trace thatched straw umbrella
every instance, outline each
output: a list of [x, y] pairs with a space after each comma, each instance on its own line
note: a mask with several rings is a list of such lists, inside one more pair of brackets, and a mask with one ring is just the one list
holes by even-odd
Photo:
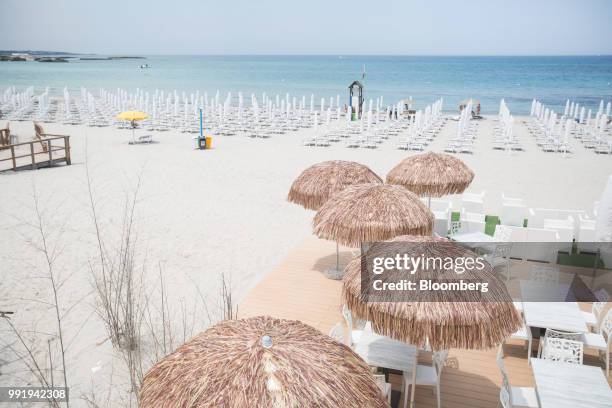
[[[365, 184], [383, 184], [382, 179], [366, 166], [356, 162], [348, 161], [335, 160], [315, 164], [304, 170], [292, 184], [288, 196], [288, 201], [302, 206], [307, 209], [313, 210], [317, 210], [334, 194], [343, 190], [350, 185]], [[336, 244], [336, 269], [328, 271], [328, 276], [333, 277], [340, 277], [339, 257], [339, 251], [338, 244]]]
[[446, 195], [463, 193], [473, 180], [475, 175], [473, 171], [461, 160], [451, 155], [442, 153], [427, 152], [427, 153], [411, 156], [405, 159], [393, 168], [388, 174], [386, 179], [386, 183], [400, 185], [419, 195], [428, 197], [430, 207], [432, 197], [440, 197]]
[[332, 408], [340, 407], [361, 408], [381, 408], [389, 406], [376, 383], [367, 364], [347, 346], [339, 343], [315, 329], [298, 321], [276, 319], [269, 317], [256, 317], [248, 319], [223, 321], [198, 335], [161, 360], [145, 375], [140, 392], [140, 408], [198, 408], [309, 407]]
[[343, 190], [350, 185], [363, 184], [382, 184], [382, 179], [366, 166], [356, 162], [336, 160], [318, 163], [309, 167], [300, 174], [292, 184], [288, 196], [288, 201], [298, 204], [308, 209], [317, 211], [333, 194]]
[[[349, 263], [343, 279], [343, 300], [356, 317], [371, 321], [375, 331], [398, 340], [424, 347], [428, 342], [434, 351], [452, 348], [473, 349], [487, 349], [500, 344], [521, 327], [521, 319], [503, 282], [492, 271], [491, 265], [485, 264], [485, 269], [469, 271], [460, 276], [451, 270], [420, 268], [412, 275], [404, 271], [390, 270], [378, 275], [371, 274], [362, 276], [362, 261], [367, 262], [376, 257], [393, 257], [406, 254], [410, 257], [476, 258], [476, 254], [454, 242], [441, 238], [413, 237], [399, 237], [390, 242], [374, 244], [367, 253]], [[361, 289], [362, 279], [371, 287], [374, 279], [380, 279], [384, 282], [398, 281], [398, 276], [409, 281], [431, 280], [436, 282], [464, 280], [474, 282], [488, 282], [488, 292], [460, 291], [413, 291], [399, 295], [390, 291], [377, 292], [374, 299]]]
[[341, 192], [331, 197], [319, 210], [315, 216], [313, 222], [314, 233], [321, 238], [335, 240], [346, 246], [358, 246], [365, 243], [387, 240], [400, 235], [431, 235], [434, 219], [434, 215], [420, 200], [415, 194], [400, 186], [388, 185], [358, 185], [348, 187]]

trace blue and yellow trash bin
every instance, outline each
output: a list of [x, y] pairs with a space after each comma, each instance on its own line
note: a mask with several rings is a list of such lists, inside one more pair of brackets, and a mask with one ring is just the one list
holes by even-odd
[[198, 148], [199, 149], [201, 150], [206, 149], [211, 149], [212, 147], [212, 136], [207, 136], [203, 135], [203, 136], [197, 138]]

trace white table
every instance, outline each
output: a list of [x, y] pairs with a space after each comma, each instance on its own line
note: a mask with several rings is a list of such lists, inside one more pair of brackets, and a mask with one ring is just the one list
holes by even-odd
[[536, 391], [541, 408], [612, 408], [612, 391], [601, 368], [593, 366], [572, 364], [532, 358], [531, 363], [536, 385]]
[[416, 374], [416, 368], [418, 352], [415, 346], [373, 333], [369, 331], [364, 331], [355, 346], [354, 351], [369, 365], [384, 368], [396, 370], [412, 374], [411, 401], [411, 406], [413, 405]]
[[453, 241], [465, 243], [490, 243], [497, 242], [495, 238], [482, 232], [470, 232], [466, 233], [461, 233], [455, 234], [450, 237]]
[[[585, 333], [589, 331], [582, 315], [580, 308], [576, 302], [560, 302], [559, 299], [565, 298], [570, 286], [555, 283], [527, 281], [521, 280], [520, 283], [522, 298], [529, 299], [542, 298], [542, 301], [538, 302], [523, 301], [523, 313], [525, 318], [525, 322], [528, 327], [547, 328], [563, 331]], [[545, 301], [548, 297], [551, 301]]]

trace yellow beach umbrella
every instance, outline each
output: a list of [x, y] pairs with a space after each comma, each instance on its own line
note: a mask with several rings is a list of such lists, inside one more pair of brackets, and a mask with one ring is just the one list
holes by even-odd
[[139, 111], [124, 111], [117, 115], [115, 119], [121, 120], [132, 121], [132, 142], [130, 143], [135, 143], [134, 133], [135, 125], [134, 121], [138, 121], [143, 120], [148, 118], [148, 115], [146, 113]]
[[148, 116], [146, 113], [139, 111], [124, 111], [116, 116], [116, 119], [120, 120], [137, 121], [143, 120], [148, 118]]

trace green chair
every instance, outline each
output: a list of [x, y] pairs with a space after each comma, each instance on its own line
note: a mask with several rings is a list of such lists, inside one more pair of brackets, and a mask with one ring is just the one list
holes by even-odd
[[486, 215], [485, 218], [485, 229], [484, 233], [490, 236], [493, 236], [497, 225], [501, 224], [501, 222], [498, 216], [492, 215]]

